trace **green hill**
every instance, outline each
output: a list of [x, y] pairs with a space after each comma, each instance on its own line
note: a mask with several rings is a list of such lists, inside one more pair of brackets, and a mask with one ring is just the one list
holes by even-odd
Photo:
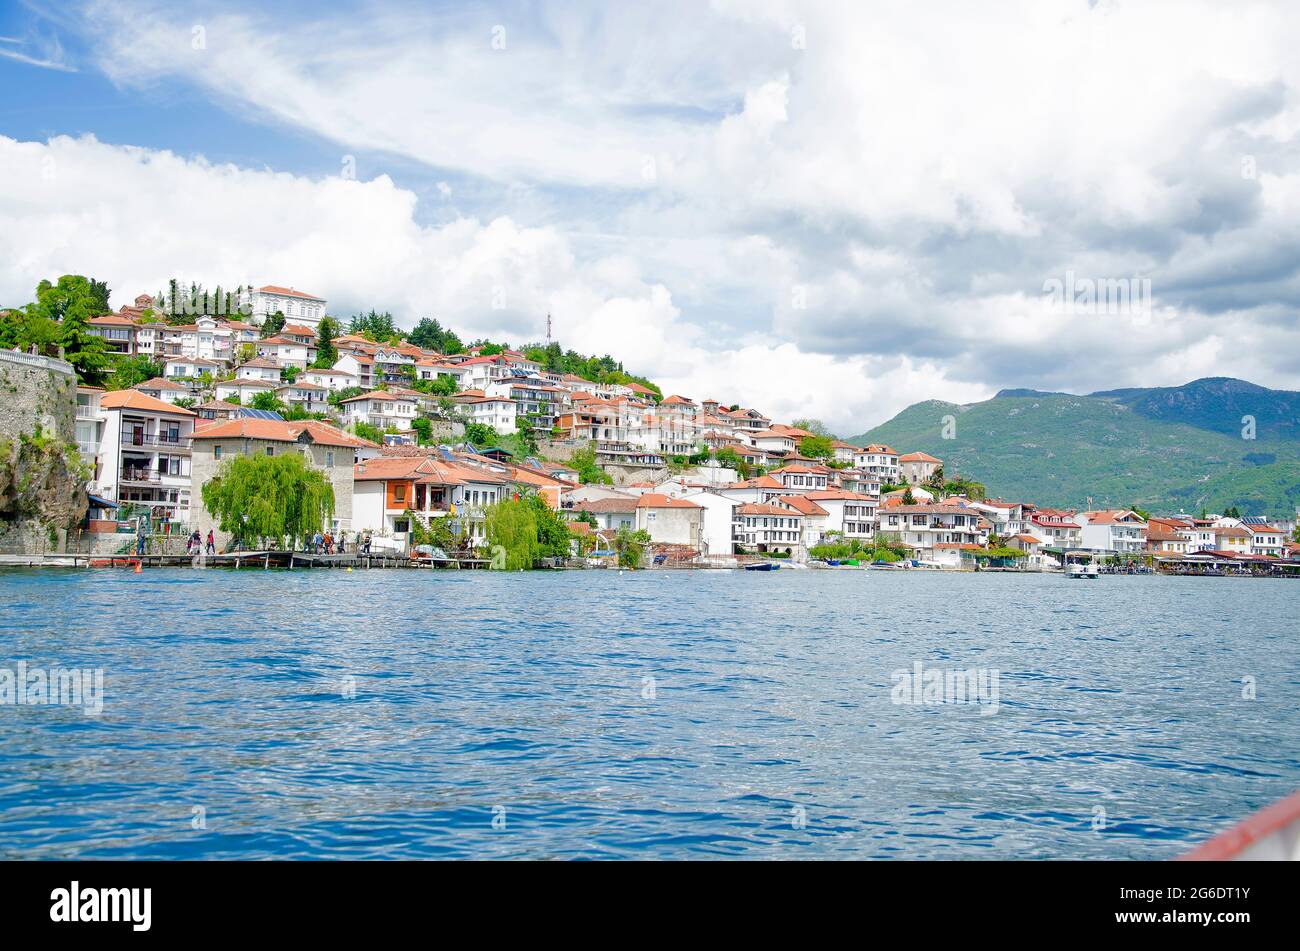
[[[1212, 377], [1179, 387], [1107, 391], [1085, 396], [1017, 390], [1004, 391], [990, 400], [965, 406], [933, 400], [913, 405], [882, 425], [847, 441], [858, 443], [885, 442], [902, 452], [921, 450], [944, 459], [946, 474], [960, 473], [985, 483], [990, 495], [1064, 507], [1131, 505], [1159, 512], [1218, 510], [1234, 505], [1255, 515], [1293, 515], [1300, 504], [1300, 393], [1273, 390], [1236, 380]], [[1255, 417], [1255, 439], [1242, 438], [1242, 416]], [[955, 417], [955, 438], [943, 439], [945, 416]]]

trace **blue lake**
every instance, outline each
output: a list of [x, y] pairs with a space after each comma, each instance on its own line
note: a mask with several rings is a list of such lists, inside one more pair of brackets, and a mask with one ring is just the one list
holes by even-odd
[[[1300, 584], [1271, 580], [1117, 577], [1081, 582], [1053, 576], [868, 572], [678, 572], [178, 571], [13, 571], [0, 573], [0, 666], [103, 668], [104, 708], [98, 717], [69, 706], [0, 705], [0, 858], [764, 857], [769, 858], [1168, 858], [1300, 785]], [[895, 671], [997, 671], [997, 704], [896, 703]]]

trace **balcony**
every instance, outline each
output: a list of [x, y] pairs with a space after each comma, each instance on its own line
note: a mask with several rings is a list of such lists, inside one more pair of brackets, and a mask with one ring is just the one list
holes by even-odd
[[181, 436], [173, 438], [165, 434], [157, 434], [122, 432], [120, 439], [122, 445], [150, 448], [173, 449], [189, 449], [191, 444], [191, 438], [187, 436]]
[[143, 469], [141, 470], [123, 470], [120, 480], [123, 484], [136, 484], [157, 485], [161, 484], [161, 475], [157, 470]]

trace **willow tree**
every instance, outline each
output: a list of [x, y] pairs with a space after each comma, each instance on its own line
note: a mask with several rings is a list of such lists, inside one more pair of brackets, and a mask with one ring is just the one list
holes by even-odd
[[289, 539], [292, 546], [297, 548], [297, 542], [322, 529], [334, 512], [335, 502], [332, 485], [321, 471], [310, 468], [296, 452], [271, 456], [261, 454], [233, 457], [222, 465], [217, 475], [202, 486], [204, 507], [218, 519], [221, 531], [231, 534], [237, 544], [247, 546], [253, 541]]
[[499, 546], [504, 552], [504, 566], [506, 570], [531, 569], [540, 559], [542, 551], [538, 538], [538, 528], [536, 516], [531, 506], [515, 499], [507, 499], [488, 506], [485, 511], [486, 521], [485, 527], [488, 543], [494, 550]]

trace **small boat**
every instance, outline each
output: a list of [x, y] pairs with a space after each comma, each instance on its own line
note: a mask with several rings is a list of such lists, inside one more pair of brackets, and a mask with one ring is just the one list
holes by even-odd
[[1248, 860], [1300, 860], [1300, 791], [1259, 811], [1179, 858], [1184, 860], [1203, 861]]
[[771, 571], [778, 570], [780, 566], [770, 562], [758, 563], [745, 565], [743, 570], [750, 571]]
[[1094, 579], [1098, 577], [1100, 573], [1098, 565], [1089, 557], [1085, 560], [1067, 560], [1064, 569], [1065, 575], [1070, 578], [1087, 578]]

